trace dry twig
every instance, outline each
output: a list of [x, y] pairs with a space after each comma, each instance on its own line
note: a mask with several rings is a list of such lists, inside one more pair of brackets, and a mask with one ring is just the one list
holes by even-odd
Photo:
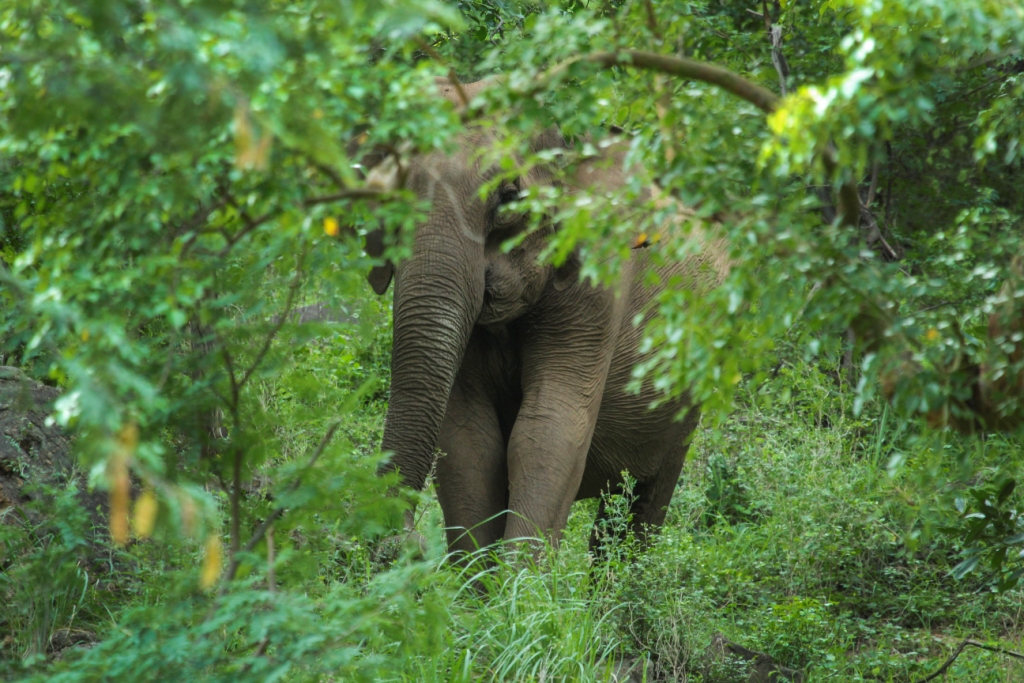
[[767, 0], [762, 0], [763, 15], [762, 15], [769, 38], [771, 46], [771, 60], [778, 74], [780, 86], [780, 93], [784, 98], [787, 94], [787, 82], [790, 72], [788, 64], [782, 51], [782, 27], [773, 24], [767, 4]]

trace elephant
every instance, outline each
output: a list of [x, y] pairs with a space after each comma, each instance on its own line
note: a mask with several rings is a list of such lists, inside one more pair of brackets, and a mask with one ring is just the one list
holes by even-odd
[[[642, 327], [633, 324], [635, 316], [648, 314], [660, 288], [643, 284], [649, 257], [644, 249], [633, 249], [615, 286], [599, 286], [579, 278], [580, 261], [572, 255], [558, 268], [538, 258], [556, 226], [548, 220], [509, 250], [501, 245], [529, 227], [524, 213], [498, 209], [516, 200], [527, 186], [553, 182], [552, 174], [539, 167], [481, 197], [480, 188], [497, 173], [472, 154], [494, 140], [494, 132], [469, 126], [451, 152], [432, 152], [410, 160], [401, 176], [404, 188], [431, 202], [428, 216], [415, 230], [411, 256], [396, 265], [379, 259], [368, 277], [377, 294], [383, 294], [394, 279], [391, 390], [380, 450], [392, 453], [380, 471], [397, 470], [403, 485], [421, 491], [432, 468], [450, 550], [455, 556], [488, 547], [502, 540], [546, 538], [557, 546], [574, 501], [621, 490], [624, 470], [635, 480], [630, 527], [643, 540], [664, 521], [700, 411], [688, 395], [650, 407], [659, 396], [647, 383], [638, 394], [625, 391], [639, 360]], [[728, 267], [723, 246], [710, 241], [689, 260], [660, 268], [661, 282], [679, 274], [693, 288], [715, 287]], [[578, 165], [572, 185], [613, 192], [626, 181], [624, 142]], [[483, 88], [482, 82], [459, 86], [438, 78], [439, 93], [457, 106]], [[531, 140], [533, 151], [571, 147], [554, 126]], [[367, 254], [381, 258], [385, 244], [379, 229], [367, 236]], [[606, 515], [602, 502], [597, 519]]]

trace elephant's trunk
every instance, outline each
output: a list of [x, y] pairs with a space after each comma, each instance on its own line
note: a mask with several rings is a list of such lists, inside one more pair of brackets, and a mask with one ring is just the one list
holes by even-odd
[[483, 273], [477, 262], [482, 259], [482, 245], [467, 244], [465, 235], [451, 236], [425, 226], [418, 231], [413, 256], [398, 268], [395, 285], [391, 393], [381, 449], [394, 453], [382, 472], [397, 468], [405, 485], [420, 491], [431, 468], [433, 455], [448, 398], [483, 301]]

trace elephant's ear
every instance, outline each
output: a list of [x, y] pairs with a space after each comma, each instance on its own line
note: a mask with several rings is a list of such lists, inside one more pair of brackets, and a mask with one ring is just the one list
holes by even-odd
[[579, 273], [581, 265], [577, 251], [573, 250], [568, 256], [562, 265], [555, 268], [553, 284], [556, 291], [561, 291], [577, 283], [579, 279]]
[[[381, 295], [385, 294], [393, 278], [394, 268], [390, 260], [385, 260], [382, 265], [372, 267], [367, 278], [376, 294]], [[384, 251], [383, 229], [376, 229], [367, 234], [365, 238], [365, 250], [368, 255], [374, 258], [382, 258]]]

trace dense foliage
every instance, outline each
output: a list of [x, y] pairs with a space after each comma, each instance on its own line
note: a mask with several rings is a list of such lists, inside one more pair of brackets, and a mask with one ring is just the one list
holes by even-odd
[[[497, 0], [357, 2], [253, 0], [12, 0], [0, 7], [0, 348], [6, 362], [63, 389], [53, 419], [72, 432], [88, 485], [109, 491], [109, 539], [93, 539], [72, 490], [49, 491], [51, 522], [2, 525], [0, 665], [6, 674], [44, 680], [477, 680], [605, 680], [629, 656], [649, 657], [650, 676], [702, 676], [699, 655], [715, 628], [828, 680], [903, 680], [944, 659], [940, 634], [1016, 639], [1024, 530], [1017, 512], [1024, 383], [1024, 189], [1020, 182], [1024, 136], [1024, 10], [1016, 0], [822, 0], [752, 4], [716, 0], [533, 4]], [[591, 153], [586, 140], [616, 125], [629, 136], [637, 180], [620, 195], [565, 202], [556, 190], [526, 192], [521, 205], [560, 220], [549, 259], [580, 253], [585, 278], [610, 279], [643, 232], [655, 262], [689, 254], [688, 230], [714, 229], [728, 238], [734, 262], [725, 284], [702, 298], [669, 287], [645, 330], [649, 359], [635, 374], [670, 395], [691, 389], [707, 409], [704, 432], [662, 539], [643, 557], [627, 544], [590, 568], [580, 509], [564, 546], [539, 569], [504, 563], [470, 589], [473, 571], [442, 568], [438, 512], [429, 503], [419, 523], [433, 543], [422, 561], [378, 540], [394, 531], [404, 505], [374, 473], [387, 389], [388, 308], [364, 284], [366, 226], [386, 225], [391, 258], [402, 258], [422, 207], [401, 191], [384, 194], [365, 184], [360, 163], [370, 152], [401, 158], [448, 144], [468, 119], [502, 130], [508, 145], [492, 152], [510, 174], [529, 136], [555, 123], [577, 144], [566, 165]], [[462, 113], [436, 97], [433, 78], [452, 74], [465, 81], [504, 74]], [[963, 655], [963, 680], [1004, 680], [1014, 673], [980, 653]], [[54, 661], [54, 635], [80, 627], [101, 640]], [[636, 198], [647, 183], [691, 209], [679, 219], [678, 204], [642, 206]], [[295, 310], [318, 302], [338, 312], [341, 323], [305, 322]], [[638, 220], [624, 225], [614, 203], [633, 206]]]

